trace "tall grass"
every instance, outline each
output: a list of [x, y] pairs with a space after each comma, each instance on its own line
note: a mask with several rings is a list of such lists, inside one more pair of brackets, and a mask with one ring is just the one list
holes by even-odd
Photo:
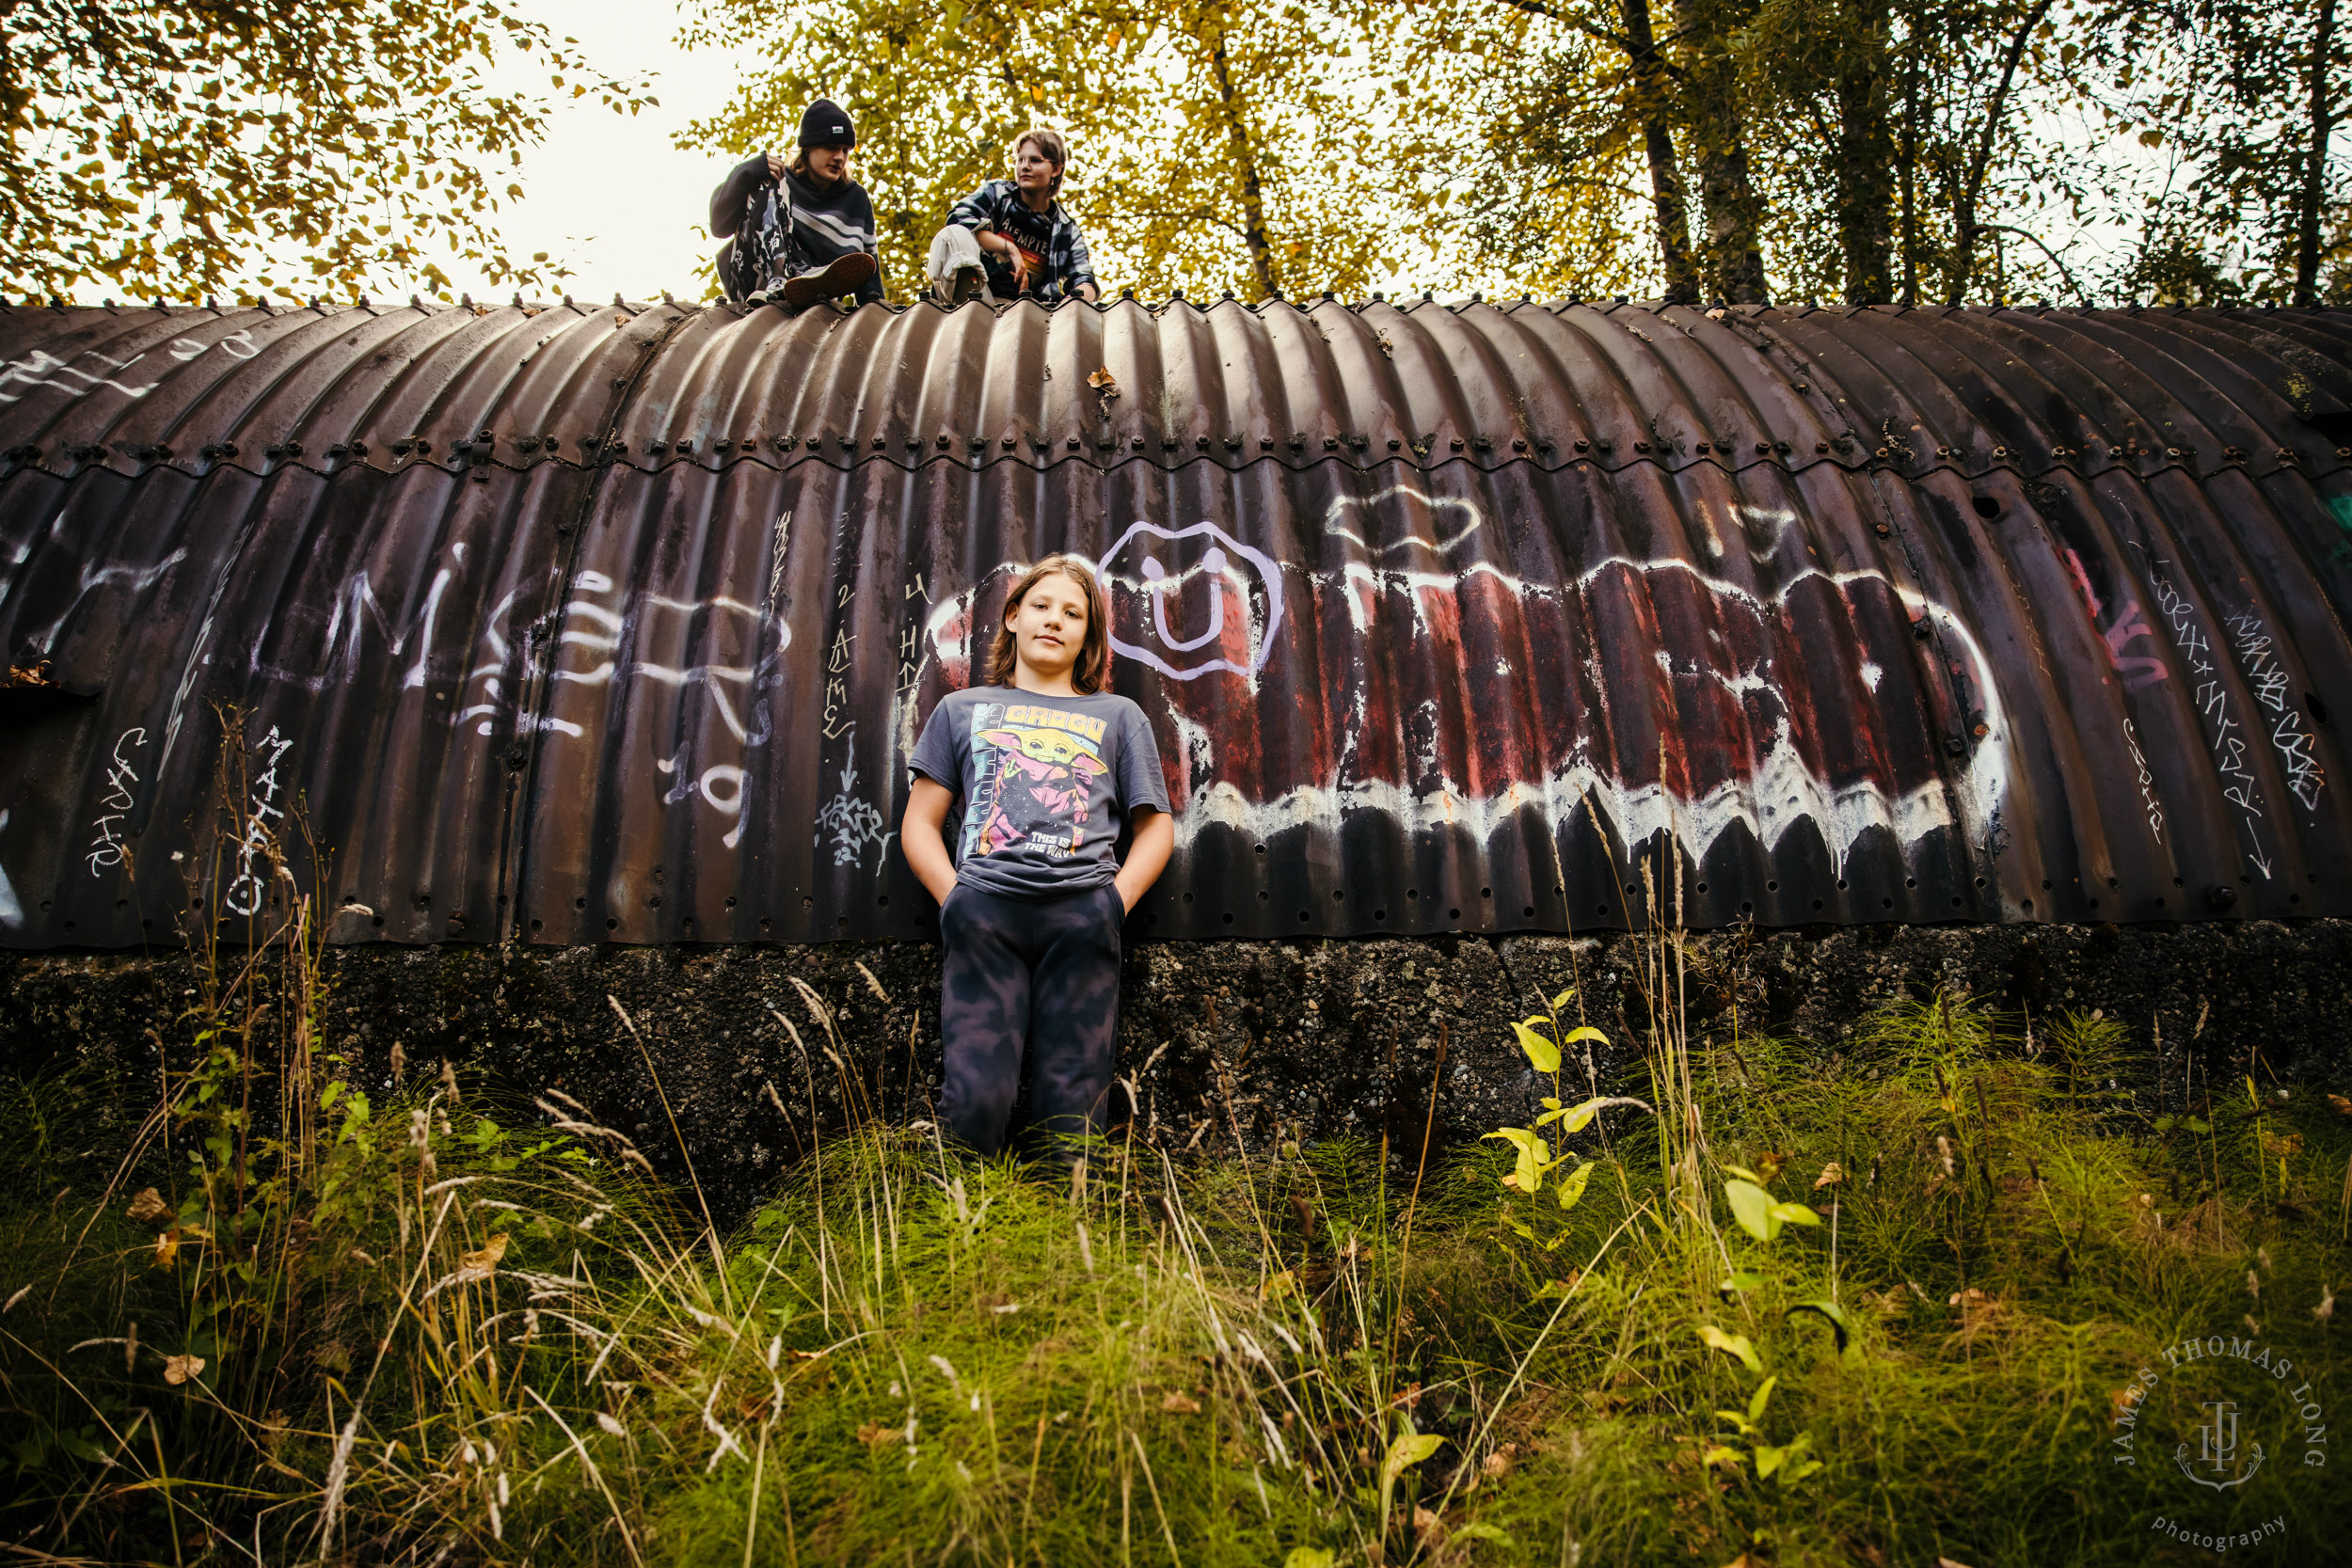
[[[2137, 1044], [2109, 1020], [2010, 1020], [1953, 994], [1890, 1004], [1841, 1055], [1690, 1015], [1691, 956], [1670, 925], [1646, 934], [1638, 972], [1647, 1006], [1625, 1082], [1582, 1084], [1613, 1107], [1537, 1128], [1559, 1168], [1538, 1185], [1489, 1146], [1404, 1174], [1360, 1143], [1179, 1161], [1128, 1126], [1039, 1167], [956, 1160], [929, 1125], [864, 1120], [828, 1139], [743, 1226], [719, 1233], [695, 1190], [664, 1188], [632, 1140], [563, 1095], [418, 1064], [377, 1098], [321, 1041], [317, 924], [290, 883], [262, 942], [213, 949], [160, 1085], [129, 1086], [87, 1069], [0, 1087], [0, 1546], [26, 1560], [93, 1562], [1142, 1563], [2139, 1563], [2179, 1550], [2145, 1528], [2169, 1497], [2159, 1467], [2119, 1468], [2108, 1452], [2118, 1393], [2168, 1342], [2211, 1331], [2258, 1332], [2332, 1397], [2352, 1398], [2352, 1369], [2333, 1340], [2332, 1284], [2351, 1278], [2352, 1124], [2319, 1086], [2249, 1079], [2216, 1050], [2188, 1083], [2135, 1082]], [[2352, 1525], [2352, 1501], [2323, 1476], [2279, 1493], [2312, 1551]], [[786, 1022], [847, 1058], [835, 1013], [806, 990]], [[1573, 1048], [1571, 991], [1528, 1027]], [[1555, 1091], [1584, 1064], [1555, 1048]]]
[[[928, 1129], [868, 1125], [831, 1140], [735, 1235], [714, 1238], [692, 1196], [656, 1186], [628, 1139], [559, 1098], [510, 1109], [481, 1086], [425, 1071], [382, 1105], [327, 1080], [316, 1143], [299, 1153], [208, 1117], [244, 1073], [211, 1056], [178, 1077], [175, 1110], [119, 1180], [119, 1152], [66, 1138], [97, 1090], [75, 1077], [12, 1085], [0, 1229], [0, 1388], [9, 1429], [0, 1537], [58, 1559], [93, 1561], [1127, 1562], [1509, 1560], [2143, 1561], [2156, 1474], [2116, 1474], [2104, 1452], [2113, 1395], [2165, 1342], [2252, 1317], [2327, 1387], [2348, 1380], [2320, 1308], [2345, 1271], [2343, 1123], [2306, 1094], [2219, 1097], [2163, 1133], [2065, 1088], [2065, 1069], [1948, 997], [1890, 1011], [1867, 1045], [1840, 1062], [1758, 1037], [1692, 1040], [1691, 1106], [1713, 1153], [1702, 1212], [1645, 1117], [1588, 1139], [1597, 1172], [1573, 1209], [1499, 1187], [1500, 1157], [1466, 1152], [1429, 1176], [1413, 1212], [1371, 1148], [1312, 1145], [1297, 1158], [1191, 1165], [1123, 1137], [1089, 1149], [1081, 1175], [955, 1162]], [[1717, 1178], [1733, 1165], [1817, 1208], [1826, 1223], [1759, 1243], [1731, 1218]], [[1813, 1473], [1764, 1477], [1757, 1459], [1804, 1436]], [[2312, 1491], [2300, 1526], [2341, 1528], [2341, 1497]], [[1715, 1414], [1748, 1412], [1764, 1374], [1778, 1382], [1747, 1435]], [[1758, 1370], [1702, 1339], [1703, 1325], [1749, 1344]]]

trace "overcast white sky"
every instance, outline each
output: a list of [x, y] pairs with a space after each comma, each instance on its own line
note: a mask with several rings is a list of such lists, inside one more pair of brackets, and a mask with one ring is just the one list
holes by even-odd
[[[525, 153], [521, 181], [526, 199], [498, 215], [511, 251], [525, 257], [541, 249], [568, 261], [577, 275], [558, 289], [583, 299], [609, 299], [616, 291], [634, 300], [657, 297], [665, 287], [684, 298], [700, 297], [695, 268], [718, 245], [703, 230], [708, 195], [727, 166], [721, 156], [676, 151], [670, 137], [691, 119], [710, 113], [727, 97], [749, 52], [683, 51], [675, 40], [680, 24], [675, 7], [658, 0], [515, 0], [511, 9], [544, 22], [558, 36], [576, 37], [593, 63], [612, 76], [658, 72], [651, 89], [661, 104], [632, 118], [614, 115], [588, 99], [568, 101], [554, 109], [548, 140]], [[446, 264], [458, 288], [488, 298], [500, 293], [460, 264]]]

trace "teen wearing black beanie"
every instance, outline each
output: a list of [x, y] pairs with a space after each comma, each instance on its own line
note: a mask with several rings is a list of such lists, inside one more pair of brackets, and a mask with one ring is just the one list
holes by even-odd
[[852, 119], [839, 105], [821, 98], [809, 104], [801, 119], [796, 151], [788, 162], [769, 151], [755, 154], [736, 167], [711, 196], [709, 230], [730, 240], [717, 260], [718, 276], [728, 298], [796, 308], [850, 294], [859, 304], [879, 303], [882, 297], [873, 210], [867, 193], [847, 175], [847, 156], [857, 141]]
[[856, 143], [854, 128], [847, 112], [830, 100], [819, 99], [813, 102], [804, 111], [801, 120], [797, 145], [803, 149], [837, 144], [853, 149]]

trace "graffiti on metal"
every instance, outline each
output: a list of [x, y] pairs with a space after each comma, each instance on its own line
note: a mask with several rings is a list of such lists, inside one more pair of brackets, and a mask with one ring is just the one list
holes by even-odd
[[[1677, 307], [1136, 306], [803, 317], [716, 310], [0, 311], [0, 637], [60, 673], [56, 693], [0, 709], [0, 943], [126, 945], [176, 930], [195, 906], [262, 914], [289, 875], [340, 911], [336, 940], [792, 941], [928, 935], [931, 907], [895, 849], [914, 735], [943, 692], [968, 685], [1012, 576], [1054, 548], [1095, 560], [1109, 589], [1114, 682], [1152, 715], [1178, 815], [1178, 862], [1135, 920], [1163, 937], [1573, 929], [1645, 921], [1667, 897], [1692, 924], [2352, 914], [2329, 702], [2352, 703], [2340, 536], [2352, 481], [2326, 421], [2352, 414], [2352, 320], [2326, 312], [1686, 311]], [[1077, 392], [1102, 369], [1131, 392], [1113, 404]], [[2263, 401], [2292, 360], [2303, 399]]]

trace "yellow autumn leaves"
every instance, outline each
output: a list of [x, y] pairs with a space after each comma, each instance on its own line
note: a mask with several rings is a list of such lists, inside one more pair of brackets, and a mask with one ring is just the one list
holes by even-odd
[[1110, 0], [1041, 8], [996, 0], [938, 8], [909, 0], [830, 0], [780, 13], [753, 0], [705, 0], [694, 24], [711, 38], [764, 37], [769, 66], [679, 139], [732, 155], [779, 143], [807, 101], [830, 95], [857, 116], [861, 138], [852, 171], [874, 198], [885, 282], [901, 298], [918, 291], [929, 241], [953, 201], [987, 179], [1004, 175], [1010, 140], [1033, 123], [1050, 123], [1070, 135], [1073, 154], [1060, 199], [1088, 233], [1097, 273], [1112, 294], [1128, 284], [1149, 298], [1181, 285], [1194, 298], [1366, 294], [1402, 268], [1434, 258], [1456, 222], [1439, 198], [1482, 134], [1472, 114], [1482, 61], [1514, 54], [1532, 19], [1488, 0], [1450, 0], [1417, 9], [1366, 3], [1306, 6], [1264, 0], [1178, 0], [1147, 8]]

